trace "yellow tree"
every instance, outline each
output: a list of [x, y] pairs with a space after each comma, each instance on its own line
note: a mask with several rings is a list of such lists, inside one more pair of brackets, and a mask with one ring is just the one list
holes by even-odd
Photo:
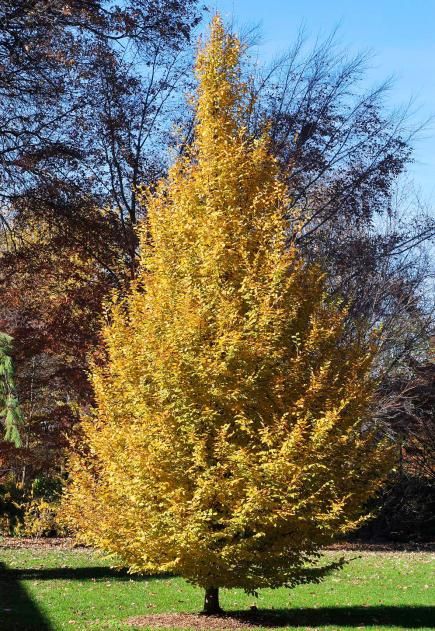
[[71, 482], [63, 506], [70, 524], [77, 528], [81, 539], [117, 555], [135, 571], [174, 572], [205, 589], [205, 612], [219, 612], [218, 588], [242, 587], [248, 591], [320, 580], [331, 567], [318, 566], [320, 547], [356, 526], [363, 503], [378, 487], [387, 467], [387, 446], [379, 443], [366, 421], [374, 385], [370, 373], [374, 350], [363, 331], [355, 334], [351, 342], [344, 335], [345, 309], [327, 299], [323, 274], [305, 263], [291, 237], [289, 226], [298, 217], [288, 217], [289, 193], [270, 150], [267, 129], [260, 140], [249, 137], [243, 125], [251, 97], [240, 72], [241, 44], [237, 38], [227, 33], [218, 17], [213, 20], [209, 42], [199, 51], [196, 68], [199, 84], [196, 105], [195, 142], [153, 192], [145, 192], [149, 218], [140, 230], [142, 258], [138, 281], [127, 298], [112, 302], [110, 323], [103, 331], [108, 360], [104, 367], [95, 367], [92, 375], [96, 399], [95, 413], [82, 422], [84, 444], [70, 460]]

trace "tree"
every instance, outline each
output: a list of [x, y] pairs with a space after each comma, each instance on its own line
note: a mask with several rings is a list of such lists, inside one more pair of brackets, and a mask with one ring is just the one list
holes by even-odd
[[[300, 212], [302, 228], [296, 238], [308, 259], [319, 263], [328, 274], [328, 281], [332, 290], [346, 297], [350, 317], [361, 314], [374, 323], [383, 322], [383, 352], [379, 356], [387, 371], [409, 360], [421, 347], [433, 327], [433, 306], [427, 298], [427, 282], [433, 272], [433, 261], [429, 243], [435, 239], [434, 211], [426, 206], [407, 182], [399, 184], [411, 159], [413, 143], [424, 124], [412, 121], [409, 109], [388, 112], [384, 101], [390, 85], [388, 81], [371, 89], [362, 89], [360, 79], [367, 73], [367, 55], [350, 56], [338, 47], [332, 35], [308, 51], [302, 32], [291, 50], [267, 69], [259, 69], [253, 86], [258, 97], [245, 122], [253, 134], [259, 135], [264, 118], [270, 121], [272, 149], [287, 175], [288, 184], [293, 193], [292, 203]], [[423, 251], [422, 244], [428, 244], [429, 256]]]
[[12, 338], [4, 333], [0, 333], [0, 416], [3, 417], [5, 426], [5, 440], [12, 442], [18, 447], [21, 445], [21, 440], [20, 431], [22, 423], [22, 416], [15, 390], [14, 379], [14, 373], [11, 355], [12, 349]]
[[[196, 70], [199, 81], [194, 140], [154, 191], [145, 193], [149, 216], [140, 229], [141, 267], [130, 295], [113, 303], [110, 322], [103, 331], [108, 363], [92, 370], [96, 401], [95, 414], [82, 421], [83, 441], [70, 459], [70, 485], [63, 506], [67, 521], [79, 530], [79, 538], [119, 555], [134, 571], [172, 571], [205, 588], [205, 613], [219, 612], [218, 588], [240, 586], [251, 592], [261, 587], [291, 586], [320, 579], [340, 563], [317, 568], [320, 547], [359, 523], [362, 503], [378, 488], [389, 465], [389, 449], [367, 420], [375, 384], [370, 372], [376, 345], [362, 324], [355, 323], [352, 339], [343, 333], [347, 309], [327, 297], [325, 277], [317, 266], [305, 263], [288, 225], [291, 196], [276, 159], [272, 156], [267, 129], [255, 140], [242, 124], [251, 100], [248, 87], [241, 79], [241, 45], [237, 38], [228, 34], [217, 16], [213, 22], [210, 40], [198, 55]], [[296, 231], [300, 217], [293, 211], [290, 224]]]
[[[113, 0], [76, 0], [66, 3], [61, 0], [0, 0], [0, 61], [2, 69], [0, 80], [2, 123], [0, 127], [0, 169], [2, 177], [9, 183], [10, 178], [24, 180], [27, 172], [37, 171], [46, 158], [72, 158], [78, 154], [70, 150], [73, 139], [62, 133], [68, 125], [68, 117], [77, 113], [87, 102], [82, 90], [83, 85], [94, 73], [89, 67], [90, 62], [113, 64], [114, 57], [127, 53], [127, 47], [132, 59], [140, 52], [146, 56], [158, 41], [160, 51], [182, 47], [182, 42], [188, 40], [191, 28], [199, 21], [195, 11], [195, 0], [154, 2], [150, 0], [128, 0], [118, 3]], [[16, 173], [21, 170], [21, 179]]]
[[386, 431], [392, 438], [396, 446], [398, 464], [373, 506], [376, 518], [364, 525], [358, 535], [362, 537], [404, 541], [430, 541], [433, 537], [435, 517], [435, 370], [432, 339], [431, 361], [412, 362], [407, 373], [396, 374], [382, 386], [381, 392], [383, 403], [381, 407], [382, 421]]
[[0, 0], [1, 121], [0, 126], [0, 226], [1, 232], [0, 281], [2, 285], [1, 329], [15, 337], [16, 384], [24, 417], [22, 450], [12, 454], [8, 444], [3, 470], [12, 470], [27, 482], [40, 473], [60, 470], [66, 433], [76, 421], [78, 405], [87, 405], [91, 395], [87, 377], [87, 355], [96, 348], [103, 300], [114, 287], [125, 287], [136, 272], [137, 252], [135, 225], [142, 212], [136, 202], [136, 182], [153, 182], [163, 171], [161, 144], [171, 125], [175, 95], [184, 76], [184, 54], [191, 32], [198, 20], [195, 0], [179, 1], [126, 0], [121, 3], [110, 0], [74, 0], [67, 3], [57, 0]]

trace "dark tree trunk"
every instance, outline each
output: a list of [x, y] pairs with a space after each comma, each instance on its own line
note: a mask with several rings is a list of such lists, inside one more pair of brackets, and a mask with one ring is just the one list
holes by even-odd
[[204, 606], [203, 613], [207, 615], [214, 615], [222, 613], [223, 610], [220, 608], [219, 601], [219, 588], [213, 587], [206, 587], [205, 592]]

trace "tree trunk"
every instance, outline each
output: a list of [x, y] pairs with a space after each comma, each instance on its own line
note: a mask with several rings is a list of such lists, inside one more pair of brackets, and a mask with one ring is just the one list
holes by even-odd
[[219, 588], [213, 587], [206, 587], [205, 592], [204, 606], [203, 613], [207, 615], [216, 615], [222, 613], [223, 610], [220, 608], [219, 601]]

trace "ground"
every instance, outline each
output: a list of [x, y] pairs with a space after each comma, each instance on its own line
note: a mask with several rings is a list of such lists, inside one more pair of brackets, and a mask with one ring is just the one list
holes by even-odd
[[3, 540], [0, 546], [0, 631], [58, 631], [66, 629], [133, 631], [137, 629], [165, 628], [170, 629], [259, 629], [339, 631], [346, 629], [392, 630], [407, 629], [435, 630], [435, 554], [434, 550], [416, 551], [392, 550], [387, 547], [362, 549], [330, 550], [326, 553], [329, 559], [341, 556], [355, 559], [341, 571], [331, 576], [321, 584], [301, 586], [293, 590], [262, 590], [257, 600], [240, 590], [222, 591], [221, 603], [230, 616], [222, 619], [209, 619], [195, 615], [202, 606], [202, 591], [175, 577], [136, 577], [111, 569], [109, 560], [90, 550], [71, 547], [71, 542], [59, 542], [48, 545], [42, 541], [33, 542]]

